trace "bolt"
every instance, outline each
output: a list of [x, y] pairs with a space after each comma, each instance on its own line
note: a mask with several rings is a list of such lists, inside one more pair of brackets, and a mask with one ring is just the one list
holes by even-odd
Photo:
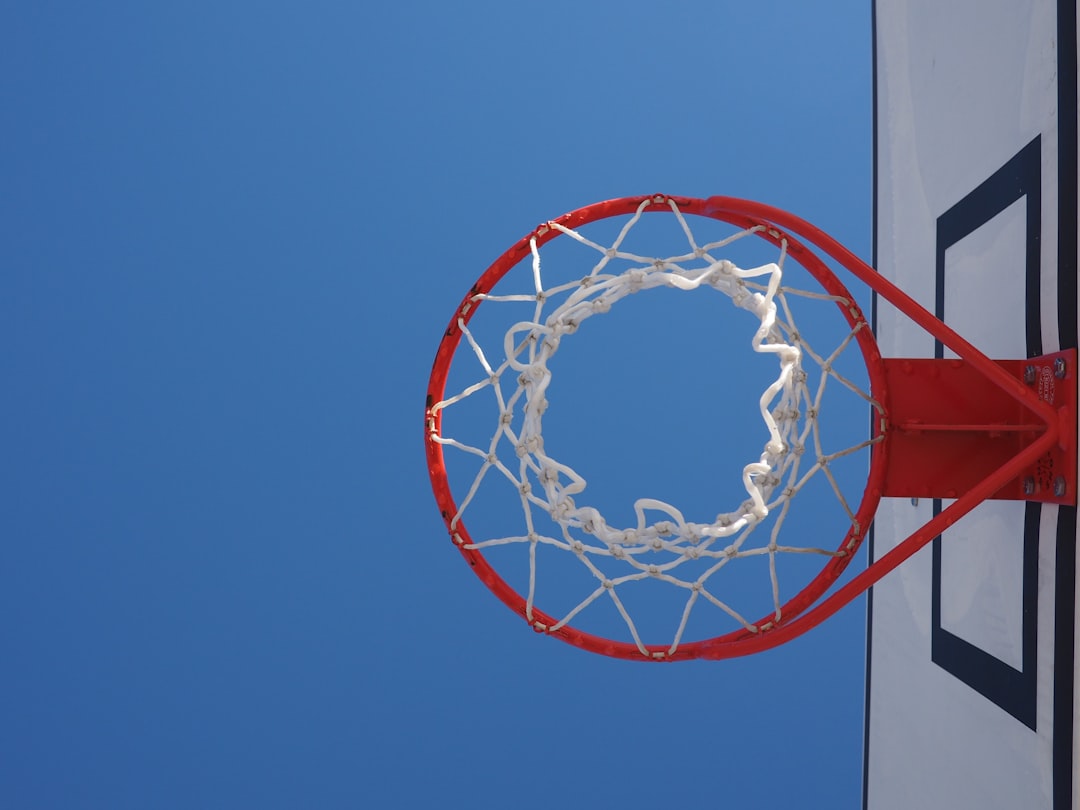
[[1024, 382], [1028, 385], [1034, 385], [1036, 378], [1036, 370], [1034, 365], [1027, 365], [1024, 370]]
[[1054, 374], [1057, 379], [1064, 379], [1066, 375], [1066, 363], [1064, 359], [1059, 357], [1055, 360], [1054, 367]]
[[1055, 479], [1054, 486], [1054, 493], [1056, 497], [1064, 497], [1067, 490], [1067, 483], [1064, 476], [1059, 476]]
[[1023, 483], [1023, 491], [1025, 495], [1029, 496], [1034, 494], [1036, 490], [1036, 486], [1034, 478], [1029, 476], [1024, 478]]

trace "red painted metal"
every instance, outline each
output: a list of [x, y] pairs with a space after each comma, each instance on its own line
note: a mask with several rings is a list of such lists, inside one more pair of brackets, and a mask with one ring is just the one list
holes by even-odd
[[[957, 360], [883, 359], [868, 327], [860, 330], [856, 338], [868, 370], [872, 397], [883, 407], [872, 433], [881, 440], [872, 449], [867, 485], [852, 528], [837, 547], [854, 551], [864, 538], [881, 496], [957, 498], [938, 515], [872, 565], [825, 597], [852, 558], [851, 552], [831, 558], [819, 575], [801, 592], [782, 606], [780, 623], [764, 617], [755, 633], [744, 629], [712, 639], [685, 643], [669, 655], [667, 645], [648, 646], [649, 657], [632, 644], [603, 638], [566, 626], [548, 633], [577, 646], [606, 655], [636, 660], [720, 659], [770, 649], [813, 628], [869, 588], [984, 500], [997, 497], [1076, 504], [1076, 350], [1024, 361], [990, 359], [822, 230], [789, 213], [760, 203], [726, 197], [702, 199], [653, 195], [610, 200], [573, 211], [555, 221], [572, 228], [607, 217], [632, 213], [648, 199], [650, 211], [670, 211], [667, 200], [674, 200], [683, 212], [711, 217], [745, 228], [764, 225], [761, 237], [775, 243], [787, 239], [789, 251], [830, 294], [854, 300], [844, 285], [808, 245], [827, 255], [954, 353]], [[456, 309], [439, 347], [428, 386], [425, 431], [428, 466], [435, 497], [454, 543], [477, 575], [505, 604], [525, 618], [525, 599], [508, 585], [477, 550], [464, 548], [472, 542], [463, 521], [451, 526], [457, 508], [447, 477], [440, 437], [442, 413], [431, 408], [443, 398], [450, 363], [462, 336], [458, 321], [468, 322], [480, 304], [474, 296], [485, 292], [530, 253], [530, 238], [542, 245], [560, 234], [545, 223], [516, 243], [488, 268]], [[854, 303], [839, 307], [852, 327], [866, 321]], [[533, 606], [531, 624], [550, 627], [558, 622]], [[1058, 372], [1057, 360], [1064, 360], [1064, 376], [1046, 380], [1047, 369]], [[1028, 365], [1036, 367], [1034, 384], [1026, 383]], [[1034, 479], [1031, 493], [1024, 492], [1028, 477]]]
[[[890, 393], [888, 412], [890, 432], [883, 496], [888, 497], [940, 498], [954, 499], [1022, 452], [1048, 427], [1022, 404], [988, 381], [966, 361], [955, 359], [888, 359], [883, 360]], [[1076, 442], [1059, 442], [992, 495], [992, 499], [1069, 503], [1075, 501]], [[1046, 404], [1065, 409], [1068, 424], [1076, 410], [1076, 350], [1069, 350], [1026, 360], [1000, 360], [996, 363], [1014, 377], [1025, 382]]]

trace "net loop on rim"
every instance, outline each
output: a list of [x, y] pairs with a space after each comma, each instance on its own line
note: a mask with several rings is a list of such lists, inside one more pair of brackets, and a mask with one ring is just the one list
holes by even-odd
[[[697, 603], [707, 602], [731, 618], [744, 633], [758, 634], [803, 608], [786, 602], [776, 561], [778, 554], [807, 554], [846, 559], [862, 539], [862, 525], [829, 466], [836, 460], [869, 448], [879, 437], [836, 448], [823, 439], [820, 420], [827, 383], [835, 383], [881, 411], [868, 392], [836, 369], [837, 359], [869, 328], [853, 299], [828, 292], [799, 290], [784, 286], [784, 268], [789, 259], [789, 237], [765, 224], [751, 224], [719, 240], [700, 244], [674, 198], [644, 197], [611, 242], [602, 244], [562, 221], [548, 222], [528, 238], [529, 289], [495, 293], [490, 288], [470, 294], [455, 321], [480, 369], [476, 379], [430, 405], [429, 441], [480, 459], [479, 467], [447, 518], [452, 537], [464, 552], [480, 554], [500, 546], [524, 546], [528, 557], [528, 585], [519, 609], [535, 629], [549, 633], [561, 631], [601, 599], [613, 603], [637, 652], [653, 660], [677, 653]], [[692, 291], [708, 287], [754, 317], [757, 325], [749, 339], [753, 351], [776, 361], [776, 373], [757, 400], [764, 440], [759, 456], [742, 466], [741, 482], [747, 498], [710, 521], [690, 520], [671, 503], [647, 497], [633, 501], [634, 524], [616, 526], [586, 500], [587, 482], [576, 470], [552, 457], [544, 447], [543, 422], [553, 375], [549, 363], [585, 322], [629, 296], [659, 288]], [[781, 543], [779, 538], [793, 498], [818, 476], [826, 479], [850, 525], [843, 543], [835, 550]], [[686, 595], [681, 617], [664, 644], [645, 644], [620, 591], [645, 580], [662, 582]], [[472, 538], [464, 531], [464, 518], [487, 477], [503, 478], [517, 494], [522, 513], [521, 532], [514, 535]], [[752, 557], [768, 559], [771, 613], [762, 620], [750, 621], [713, 587], [714, 575], [737, 560]], [[542, 571], [538, 562], [537, 547], [561, 551], [591, 575], [592, 590], [576, 598], [571, 608], [554, 617], [541, 612], [535, 603]], [[638, 254], [623, 247], [641, 216], [661, 203], [674, 215], [687, 243], [685, 252], [661, 257]], [[797, 327], [790, 298], [837, 304], [849, 313], [849, 331], [827, 352], [816, 351]], [[592, 266], [584, 277], [546, 287], [541, 247], [555, 233], [576, 242], [592, 256]], [[486, 443], [458, 438], [441, 428], [444, 414], [468, 399], [493, 396], [497, 418]], [[531, 317], [516, 321], [501, 336], [502, 359], [493, 364], [494, 349], [485, 350], [468, 324], [480, 304], [532, 305]], [[774, 261], [743, 268], [720, 252], [749, 236], [760, 236], [777, 246]], [[766, 520], [771, 525], [760, 543], [748, 542]], [[807, 361], [817, 368], [808, 375]]]

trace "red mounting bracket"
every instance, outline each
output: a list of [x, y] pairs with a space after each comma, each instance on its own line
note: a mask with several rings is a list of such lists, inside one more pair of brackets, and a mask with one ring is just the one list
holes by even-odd
[[[962, 359], [884, 359], [886, 384], [889, 391], [888, 448], [882, 495], [890, 497], [956, 498], [1013, 459], [1048, 429], [1046, 421]], [[1025, 360], [995, 360], [996, 364], [1036, 392], [1040, 400], [1054, 407], [1058, 416], [1058, 443], [993, 494], [992, 499], [1071, 504], [1077, 503], [1077, 349], [1071, 349]]]

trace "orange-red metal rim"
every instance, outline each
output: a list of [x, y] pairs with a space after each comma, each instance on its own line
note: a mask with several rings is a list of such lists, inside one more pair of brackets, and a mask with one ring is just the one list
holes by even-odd
[[[450, 528], [458, 509], [447, 476], [442, 445], [434, 439], [441, 436], [442, 412], [431, 410], [444, 396], [447, 373], [462, 336], [459, 323], [468, 323], [480, 305], [475, 296], [486, 293], [517, 264], [531, 255], [530, 240], [542, 245], [561, 234], [546, 222], [514, 244], [483, 273], [455, 310], [437, 352], [428, 386], [425, 419], [425, 437], [429, 472], [437, 504], [457, 547], [476, 574], [499, 599], [520, 615], [526, 618], [526, 600], [497, 573], [479, 550], [464, 548], [473, 542], [463, 519]], [[827, 293], [849, 302], [838, 305], [842, 315], [856, 333], [856, 340], [869, 372], [871, 395], [880, 402], [885, 395], [885, 380], [880, 353], [867, 322], [851, 294], [818, 256], [802, 244], [796, 233], [752, 212], [754, 203], [723, 198], [704, 199], [650, 195], [609, 200], [572, 211], [554, 221], [570, 229], [613, 216], [632, 214], [645, 202], [647, 212], [670, 212], [669, 199], [684, 213], [713, 218], [743, 228], [764, 227], [757, 234], [774, 245], [786, 241], [788, 254], [810, 272]], [[804, 611], [824, 594], [846, 568], [865, 536], [882, 491], [884, 455], [874, 451], [867, 485], [853, 525], [836, 547], [844, 553], [830, 558], [819, 574], [780, 609], [785, 623]], [[722, 648], [737, 656], [742, 646], [769, 632], [742, 629], [707, 640], [685, 642], [669, 654], [670, 645], [647, 645], [648, 657], [633, 643], [603, 638], [569, 626], [547, 633], [580, 647], [606, 655], [636, 660], [671, 660], [701, 657]], [[533, 606], [531, 624], [551, 627], [559, 621]], [[755, 626], [775, 626], [772, 613]]]

